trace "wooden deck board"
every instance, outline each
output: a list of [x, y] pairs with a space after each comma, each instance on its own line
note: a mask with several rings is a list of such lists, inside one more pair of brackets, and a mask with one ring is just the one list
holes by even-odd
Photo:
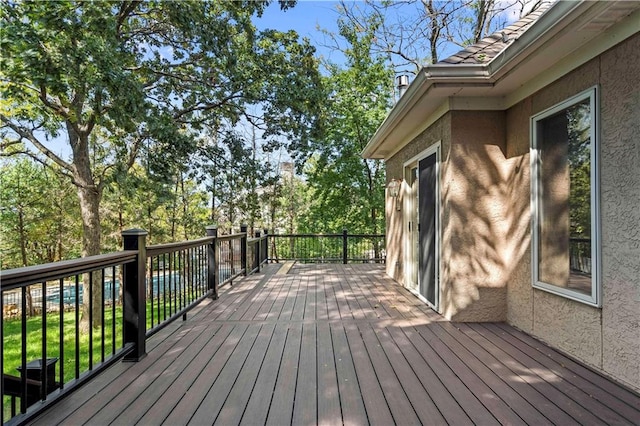
[[300, 353], [300, 345], [302, 334], [302, 323], [291, 324], [289, 329], [275, 387], [273, 390], [273, 395], [268, 415], [266, 424], [275, 426], [291, 424], [291, 420], [293, 413], [298, 365]]
[[344, 324], [345, 331], [349, 347], [358, 379], [364, 406], [365, 406], [369, 422], [374, 425], [389, 425], [394, 423], [392, 415], [381, 387], [376, 372], [367, 352], [359, 330], [355, 324]]
[[[464, 325], [466, 333], [473, 339], [477, 341], [485, 340], [494, 346], [484, 346], [497, 358], [501, 360], [525, 380], [536, 387], [540, 392], [552, 401], [561, 405], [563, 410], [580, 424], [587, 424], [591, 425], [604, 424], [604, 422], [589, 411], [594, 408], [599, 409], [608, 409], [592, 399], [585, 393], [563, 380], [557, 380], [557, 376], [553, 376], [554, 380], [547, 381], [547, 375], [538, 372], [544, 372], [544, 368], [526, 354], [489, 332], [482, 333], [482, 328], [476, 328], [474, 323], [470, 325]], [[466, 332], [467, 328], [474, 332]]]
[[288, 334], [288, 324], [277, 324], [271, 341], [259, 373], [244, 411], [240, 424], [243, 425], [248, 425], [265, 424], [270, 407], [284, 349]]
[[367, 423], [367, 413], [365, 409], [364, 402], [360, 396], [362, 393], [359, 383], [352, 356], [349, 347], [344, 329], [341, 324], [332, 324], [330, 327], [334, 352], [334, 357], [336, 365], [337, 382], [343, 421], [345, 425], [361, 425]]
[[304, 323], [302, 327], [302, 335], [300, 351], [299, 364], [297, 370], [297, 377], [292, 424], [297, 425], [315, 424], [317, 420], [317, 353], [316, 328], [315, 324], [308, 324]]
[[233, 286], [224, 286], [217, 301], [208, 300], [191, 312], [186, 322], [177, 321], [148, 340], [148, 356], [137, 363], [119, 363], [44, 413], [34, 424], [131, 424], [150, 425], [217, 424], [221, 425], [394, 424], [563, 424], [640, 424], [640, 396], [506, 324], [455, 324], [447, 322], [406, 290], [389, 279], [378, 265], [294, 265], [287, 275], [277, 275], [278, 265], [268, 265], [264, 273], [235, 281]]
[[317, 362], [317, 378], [318, 424], [330, 425], [334, 423], [335, 419], [342, 418], [339, 393], [337, 374], [334, 355], [334, 348], [329, 324], [325, 322], [317, 324], [316, 328]]
[[[222, 424], [238, 424], [243, 414], [269, 345], [275, 329], [275, 324], [263, 324], [245, 360], [241, 359], [244, 353], [241, 347], [237, 348], [238, 353], [235, 357], [237, 369], [229, 371], [228, 376], [219, 376], [214, 386], [218, 385], [216, 389], [212, 388], [208, 395], [213, 396], [202, 403], [190, 421], [196, 424], [205, 424], [214, 420]], [[229, 383], [234, 385], [229, 389]], [[225, 369], [231, 365], [227, 364]], [[226, 399], [222, 396], [226, 395]]]
[[495, 326], [506, 331], [507, 335], [515, 337], [511, 342], [524, 350], [543, 366], [549, 373], [573, 383], [578, 390], [587, 394], [592, 401], [586, 402], [583, 406], [605, 422], [609, 424], [615, 423], [621, 416], [635, 424], [640, 424], [640, 399], [632, 393], [556, 351], [552, 350], [542, 343], [512, 328], [506, 328], [499, 325]]

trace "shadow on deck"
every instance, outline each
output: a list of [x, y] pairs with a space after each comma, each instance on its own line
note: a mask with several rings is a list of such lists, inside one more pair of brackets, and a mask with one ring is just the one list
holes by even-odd
[[640, 424], [640, 397], [506, 324], [459, 324], [446, 321], [385, 275], [381, 265], [295, 265], [287, 275], [275, 275], [278, 265], [267, 265], [265, 273], [251, 276], [223, 289], [219, 301], [206, 300], [183, 322], [177, 321], [148, 340], [148, 356], [138, 363], [119, 363], [39, 417], [34, 424], [218, 424], [222, 425], [393, 424]]

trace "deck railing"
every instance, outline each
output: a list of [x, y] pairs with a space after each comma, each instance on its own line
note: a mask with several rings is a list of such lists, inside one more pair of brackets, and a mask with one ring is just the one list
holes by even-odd
[[268, 243], [269, 236], [266, 229], [262, 235], [260, 231], [255, 232], [255, 238], [251, 238], [247, 239], [247, 256], [246, 254], [247, 262], [247, 270], [249, 274], [259, 271], [260, 267], [267, 262], [269, 258], [268, 253], [269, 244]]
[[0, 271], [2, 315], [0, 329], [1, 352], [0, 365], [4, 378], [0, 383], [2, 400], [1, 423], [22, 424], [120, 359], [137, 361], [146, 355], [146, 339], [174, 320], [185, 317], [189, 311], [206, 297], [217, 299], [219, 287], [232, 283], [237, 277], [258, 272], [267, 261], [296, 260], [302, 262], [385, 262], [384, 235], [350, 235], [345, 231], [341, 234], [309, 235], [274, 235], [256, 232], [254, 238], [248, 238], [247, 226], [242, 225], [239, 233], [219, 236], [216, 227], [208, 227], [206, 237], [197, 240], [150, 246], [146, 245], [146, 231], [136, 229], [123, 232], [123, 251], [25, 268]]
[[0, 271], [2, 319], [0, 328], [2, 349], [0, 360], [3, 379], [0, 383], [2, 400], [1, 423], [17, 424], [26, 422], [53, 402], [92, 378], [102, 370], [122, 358], [135, 361], [145, 356], [147, 338], [175, 319], [186, 318], [188, 311], [206, 297], [218, 298], [218, 289], [240, 275], [258, 271], [266, 259], [266, 236], [248, 240], [244, 225], [237, 234], [218, 236], [216, 227], [207, 228], [207, 237], [196, 240], [152, 246], [146, 246], [146, 231], [130, 230], [123, 233], [123, 251], [114, 253], [30, 267]]
[[295, 260], [304, 263], [384, 263], [386, 259], [385, 240], [385, 234], [349, 234], [346, 229], [340, 234], [282, 234], [270, 235], [271, 244], [270, 261], [274, 262]]
[[[12, 420], [14, 424], [26, 420], [29, 406], [42, 408], [96, 374], [111, 363], [131, 353], [135, 343], [127, 338], [131, 335], [130, 325], [123, 319], [133, 314], [133, 305], [128, 297], [123, 298], [119, 291], [135, 292], [137, 283], [127, 283], [120, 289], [120, 278], [139, 262], [139, 252], [131, 250], [121, 252], [25, 268], [2, 271], [0, 276], [2, 292], [1, 367], [4, 379], [0, 382], [3, 407], [1, 414], [3, 423]], [[82, 325], [81, 312], [86, 324], [86, 332], [81, 332]], [[83, 308], [83, 300], [90, 302]]]

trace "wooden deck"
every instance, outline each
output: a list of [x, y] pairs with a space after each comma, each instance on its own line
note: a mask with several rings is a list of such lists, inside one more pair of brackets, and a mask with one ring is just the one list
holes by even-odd
[[204, 302], [185, 322], [179, 321], [148, 340], [149, 355], [138, 363], [119, 363], [40, 417], [34, 424], [132, 425], [137, 424], [302, 425], [427, 424], [431, 425], [552, 424], [640, 424], [640, 397], [513, 328], [503, 324], [463, 324], [447, 322], [386, 276], [380, 267], [368, 265], [296, 265], [285, 275], [275, 274], [276, 265], [269, 265], [263, 274], [251, 276], [222, 291], [220, 300]]

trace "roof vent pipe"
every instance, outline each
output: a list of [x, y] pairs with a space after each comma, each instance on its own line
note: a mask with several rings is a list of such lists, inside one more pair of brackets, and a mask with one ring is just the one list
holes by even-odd
[[398, 95], [398, 99], [402, 97], [406, 91], [409, 85], [409, 76], [407, 75], [400, 75], [396, 77], [396, 80], [397, 86], [399, 97]]

